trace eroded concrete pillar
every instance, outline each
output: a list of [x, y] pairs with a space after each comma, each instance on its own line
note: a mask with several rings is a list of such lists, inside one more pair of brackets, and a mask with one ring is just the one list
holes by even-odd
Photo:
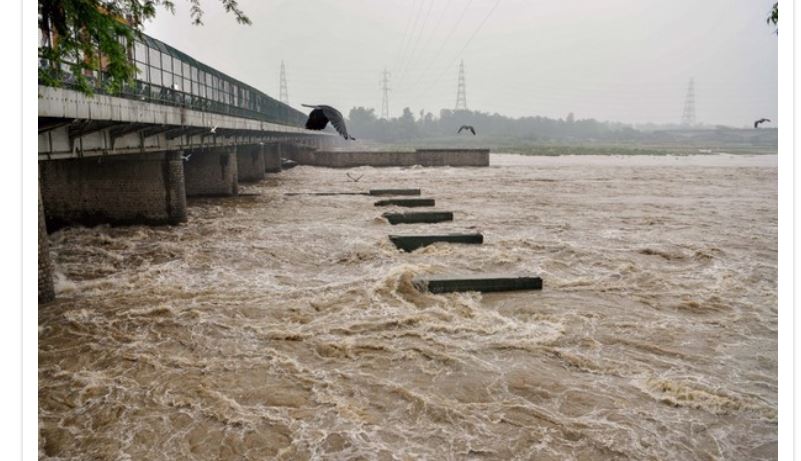
[[217, 148], [200, 149], [189, 152], [189, 158], [184, 163], [184, 174], [187, 196], [229, 196], [238, 194], [238, 174], [236, 149], [232, 147]]
[[265, 178], [265, 160], [263, 152], [263, 145], [250, 145], [246, 146], [237, 146], [237, 169], [238, 181], [242, 182], [259, 181]]
[[52, 268], [49, 253], [49, 242], [46, 225], [45, 216], [43, 210], [41, 194], [41, 187], [40, 185], [38, 197], [38, 303], [42, 304], [50, 302], [55, 298]]
[[157, 153], [74, 159], [40, 161], [40, 186], [47, 229], [52, 231], [66, 225], [79, 224], [85, 225], [110, 224], [175, 224], [186, 221], [186, 196], [184, 186], [184, 172], [180, 152], [161, 152]]

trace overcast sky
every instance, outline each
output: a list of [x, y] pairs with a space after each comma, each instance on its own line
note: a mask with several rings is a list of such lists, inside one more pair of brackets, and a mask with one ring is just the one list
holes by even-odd
[[338, 107], [345, 115], [353, 106], [365, 106], [381, 112], [380, 75], [385, 66], [390, 72], [390, 114], [397, 117], [407, 105], [417, 115], [421, 109], [437, 114], [441, 108], [455, 108], [459, 61], [464, 60], [468, 109], [514, 116], [539, 115], [560, 118], [572, 111], [576, 117], [636, 123], [679, 123], [690, 77], [695, 79], [696, 120], [707, 124], [750, 125], [757, 117], [777, 118], [777, 37], [765, 21], [774, 0], [559, 0], [238, 0], [253, 23], [250, 27], [237, 24], [232, 15], [224, 13], [218, 0], [201, 0], [206, 13], [203, 26], [191, 26], [186, 1], [178, 0], [174, 16], [163, 10], [146, 27], [145, 32], [278, 99], [281, 59], [285, 62], [290, 103], [324, 103]]

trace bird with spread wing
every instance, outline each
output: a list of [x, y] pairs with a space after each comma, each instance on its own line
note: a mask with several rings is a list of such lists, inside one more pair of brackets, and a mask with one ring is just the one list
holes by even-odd
[[477, 135], [476, 134], [474, 127], [469, 125], [462, 125], [457, 132], [457, 134], [459, 134], [464, 130], [469, 130], [473, 135]]
[[337, 132], [347, 140], [354, 140], [356, 139], [349, 135], [342, 114], [336, 109], [330, 106], [324, 105], [313, 105], [301, 104], [305, 107], [313, 108], [306, 123], [305, 128], [313, 130], [323, 130], [329, 122], [333, 125]]
[[760, 119], [755, 121], [754, 123], [754, 127], [755, 129], [758, 128], [761, 123], [767, 122], [771, 122], [771, 120], [766, 118], [762, 118]]

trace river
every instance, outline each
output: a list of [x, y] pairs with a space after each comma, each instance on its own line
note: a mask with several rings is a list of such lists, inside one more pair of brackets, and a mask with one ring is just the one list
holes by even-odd
[[[704, 155], [683, 157], [603, 156], [529, 157], [493, 153], [490, 168], [359, 168], [347, 171], [302, 166], [241, 187], [244, 197], [190, 199], [188, 223], [173, 227], [69, 227], [50, 235], [58, 301], [39, 308], [39, 451], [41, 459], [158, 460], [197, 459], [419, 459], [536, 460], [659, 459], [776, 459], [777, 449], [777, 156]], [[291, 195], [285, 193], [334, 191], [349, 192], [388, 187], [419, 188], [456, 216], [452, 223], [390, 226], [372, 197]], [[543, 291], [433, 295], [416, 291], [411, 279], [424, 274], [533, 273], [543, 277]], [[484, 245], [435, 245], [408, 254], [397, 251], [385, 237], [390, 233], [481, 231]]]

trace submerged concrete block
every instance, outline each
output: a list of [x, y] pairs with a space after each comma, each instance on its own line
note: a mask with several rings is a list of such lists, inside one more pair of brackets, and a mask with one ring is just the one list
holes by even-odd
[[391, 224], [418, 223], [435, 223], [453, 220], [453, 212], [447, 212], [433, 211], [431, 212], [419, 212], [397, 213], [384, 213], [383, 215]]
[[470, 291], [491, 292], [526, 290], [542, 290], [542, 279], [537, 276], [499, 276], [469, 277], [461, 276], [459, 277], [442, 277], [420, 278], [414, 280], [413, 283], [419, 290], [424, 291], [426, 290], [432, 293], [441, 293]]
[[389, 238], [397, 248], [407, 252], [439, 242], [470, 244], [483, 244], [483, 234], [454, 234], [432, 235], [417, 235], [411, 236], [389, 235]]
[[375, 202], [374, 206], [389, 206], [412, 207], [426, 207], [435, 206], [435, 199], [430, 199], [418, 198], [416, 199], [390, 199], [382, 200]]
[[376, 196], [395, 196], [399, 195], [410, 196], [417, 196], [421, 195], [421, 189], [372, 189], [369, 191], [369, 195]]

